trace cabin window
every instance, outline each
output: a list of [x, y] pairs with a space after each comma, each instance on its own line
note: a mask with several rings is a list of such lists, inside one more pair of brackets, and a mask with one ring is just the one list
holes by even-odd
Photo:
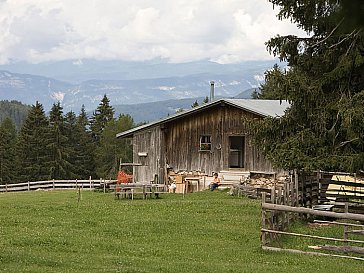
[[200, 138], [200, 151], [211, 151], [211, 146], [212, 148], [211, 141], [211, 136], [209, 135], [202, 135]]

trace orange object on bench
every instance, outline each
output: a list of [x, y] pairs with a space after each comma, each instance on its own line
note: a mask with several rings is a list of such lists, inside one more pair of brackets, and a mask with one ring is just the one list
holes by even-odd
[[120, 191], [120, 187], [118, 185], [121, 183], [132, 183], [132, 177], [134, 176], [130, 175], [129, 175], [123, 171], [118, 171], [117, 181], [116, 190], [118, 192]]

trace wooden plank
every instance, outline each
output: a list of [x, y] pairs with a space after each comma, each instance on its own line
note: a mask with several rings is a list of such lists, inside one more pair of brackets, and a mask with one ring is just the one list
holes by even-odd
[[348, 253], [348, 252], [353, 253], [360, 254], [364, 254], [364, 248], [360, 247], [350, 246], [343, 246], [325, 245], [320, 245], [316, 246], [309, 246], [309, 248], [321, 250], [325, 250], [332, 251]]
[[364, 235], [364, 230], [350, 230], [352, 231], [347, 231], [347, 233], [350, 233], [360, 235]]
[[265, 250], [281, 252], [286, 252], [298, 254], [302, 254], [315, 255], [333, 257], [346, 258], [351, 259], [364, 261], [364, 258], [356, 257], [352, 256], [340, 255], [332, 254], [317, 252], [301, 251], [303, 250], [288, 249], [278, 248], [274, 247], [262, 246], [262, 249]]
[[268, 203], [264, 203], [263, 205], [262, 203], [262, 208], [270, 210], [274, 210], [291, 212], [302, 213], [310, 214], [314, 215], [321, 216], [331, 217], [339, 219], [348, 219], [360, 221], [364, 221], [364, 215], [359, 214], [347, 213], [339, 213], [323, 211], [319, 211], [308, 208], [300, 207], [293, 207], [282, 205], [272, 204]]
[[332, 221], [318, 220], [314, 220], [314, 222], [319, 223], [325, 223], [339, 225], [343, 225], [355, 227], [363, 227], [364, 229], [364, 225], [349, 223], [340, 222]]
[[360, 243], [364, 243], [364, 241], [360, 240], [343, 239], [337, 238], [327, 237], [314, 235], [304, 234], [289, 232], [275, 230], [267, 229], [263, 229], [262, 227], [261, 231], [264, 232], [283, 235], [288, 235], [292, 236], [309, 238], [316, 239], [326, 240], [330, 241], [343, 242]]

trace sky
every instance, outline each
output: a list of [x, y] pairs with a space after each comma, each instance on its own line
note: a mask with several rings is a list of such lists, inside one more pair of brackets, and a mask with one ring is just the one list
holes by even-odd
[[84, 59], [142, 61], [161, 59], [173, 63], [177, 63], [202, 60], [206, 59], [220, 63], [238, 63], [243, 61], [272, 59], [265, 47], [265, 42], [278, 34], [283, 35], [292, 34], [301, 36], [305, 34], [287, 20], [279, 21], [276, 16], [278, 9], [273, 10], [273, 5], [266, 0], [61, 0], [0, 0], [0, 65], [15, 61], [25, 61], [33, 63], [67, 60], [75, 60], [76, 64]]

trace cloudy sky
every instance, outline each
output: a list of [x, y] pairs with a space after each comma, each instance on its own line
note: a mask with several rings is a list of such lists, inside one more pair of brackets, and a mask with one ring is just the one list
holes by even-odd
[[265, 49], [264, 42], [277, 34], [289, 34], [304, 35], [288, 21], [281, 22], [274, 16], [277, 12], [267, 0], [0, 0], [0, 65], [13, 60], [24, 60], [34, 63], [71, 59], [75, 60], [87, 58], [102, 59], [115, 59], [139, 61], [155, 59], [164, 59], [169, 62], [183, 62], [207, 59], [223, 63], [232, 63], [250, 60], [260, 60], [272, 58]]

